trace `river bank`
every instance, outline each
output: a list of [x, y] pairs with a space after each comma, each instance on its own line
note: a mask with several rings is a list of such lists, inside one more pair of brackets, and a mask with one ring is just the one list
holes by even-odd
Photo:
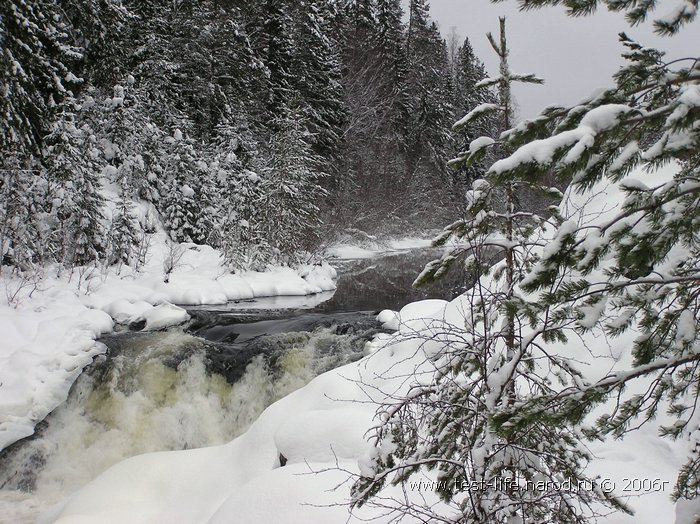
[[335, 289], [336, 271], [329, 265], [303, 265], [296, 268], [270, 266], [266, 272], [245, 272], [233, 274], [227, 269], [220, 253], [209, 247], [183, 243], [172, 248], [161, 232], [154, 239], [147, 263], [137, 272], [130, 268], [77, 268], [70, 272], [47, 268], [31, 277], [19, 277], [9, 274], [2, 275], [5, 298], [0, 305], [0, 331], [3, 335], [0, 351], [0, 449], [32, 433], [36, 424], [66, 399], [70, 386], [95, 356], [105, 352], [105, 346], [95, 342], [100, 336], [112, 332], [116, 326], [133, 324], [140, 329], [155, 330], [181, 323], [190, 317], [181, 305], [217, 304], [263, 296], [285, 295], [304, 296]]

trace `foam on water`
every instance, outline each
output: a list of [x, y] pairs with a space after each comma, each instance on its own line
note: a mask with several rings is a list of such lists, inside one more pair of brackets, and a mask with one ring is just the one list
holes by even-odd
[[276, 347], [275, 359], [264, 352], [252, 358], [238, 380], [232, 384], [221, 375], [207, 371], [207, 341], [178, 331], [155, 333], [133, 339], [115, 356], [104, 362], [97, 362], [89, 373], [84, 373], [74, 385], [67, 401], [50, 415], [45, 426], [37, 436], [8, 448], [0, 456], [0, 522], [16, 523], [33, 522], [40, 513], [52, 504], [58, 502], [114, 464], [130, 456], [152, 451], [185, 449], [225, 443], [244, 432], [268, 405], [304, 385], [320, 373], [358, 357], [363, 343], [357, 336], [336, 334], [332, 328], [320, 328], [311, 333], [285, 333], [264, 337], [260, 342], [263, 348]]

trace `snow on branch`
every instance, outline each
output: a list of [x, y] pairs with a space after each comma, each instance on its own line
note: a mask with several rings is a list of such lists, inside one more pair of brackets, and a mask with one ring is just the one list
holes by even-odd
[[492, 103], [484, 103], [477, 106], [452, 126], [453, 131], [457, 131], [476, 119], [495, 111], [504, 109], [501, 105]]
[[523, 74], [525, 75], [518, 74], [514, 74], [510, 73], [508, 77], [509, 80], [519, 82], [526, 83], [543, 84], [545, 80], [532, 74]]
[[519, 74], [508, 72], [508, 74], [485, 78], [475, 84], [475, 88], [479, 89], [493, 86], [505, 81], [506, 82], [517, 82], [528, 83], [543, 84], [545, 80], [532, 74]]
[[562, 161], [566, 164], [572, 164], [578, 161], [584, 153], [594, 145], [596, 136], [618, 125], [623, 118], [631, 113], [636, 113], [641, 110], [622, 104], [608, 104], [590, 110], [581, 120], [576, 128], [562, 132], [545, 139], [535, 140], [520, 147], [512, 155], [493, 164], [489, 172], [495, 174], [501, 174], [527, 164], [536, 164], [545, 165], [551, 163], [558, 154], [565, 148], [571, 148]]

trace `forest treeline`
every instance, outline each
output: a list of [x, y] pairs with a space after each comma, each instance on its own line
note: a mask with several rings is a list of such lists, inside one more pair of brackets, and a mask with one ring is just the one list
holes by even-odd
[[[473, 87], [486, 74], [468, 41], [447, 43], [430, 15], [427, 0], [412, 0], [406, 14], [399, 0], [158, 1], [154, 0], [3, 0], [0, 9], [0, 202], [0, 240], [3, 262], [21, 268], [55, 262], [70, 267], [97, 261], [138, 265], [145, 255], [146, 238], [160, 221], [173, 242], [208, 244], [221, 249], [232, 267], [258, 267], [270, 261], [287, 262], [342, 230], [388, 233], [441, 225], [459, 210], [461, 197], [476, 165], [458, 172], [447, 169], [445, 161], [494, 124], [487, 119], [477, 127], [450, 133], [451, 123], [493, 95]], [[142, 202], [150, 203], [154, 213], [144, 213]]]

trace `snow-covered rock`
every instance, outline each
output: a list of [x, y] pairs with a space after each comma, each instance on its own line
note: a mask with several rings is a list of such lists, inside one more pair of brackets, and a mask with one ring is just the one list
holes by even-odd
[[186, 321], [190, 318], [185, 309], [168, 303], [165, 303], [151, 308], [144, 312], [142, 316], [145, 321], [144, 330], [148, 331], [161, 329], [180, 324]]

